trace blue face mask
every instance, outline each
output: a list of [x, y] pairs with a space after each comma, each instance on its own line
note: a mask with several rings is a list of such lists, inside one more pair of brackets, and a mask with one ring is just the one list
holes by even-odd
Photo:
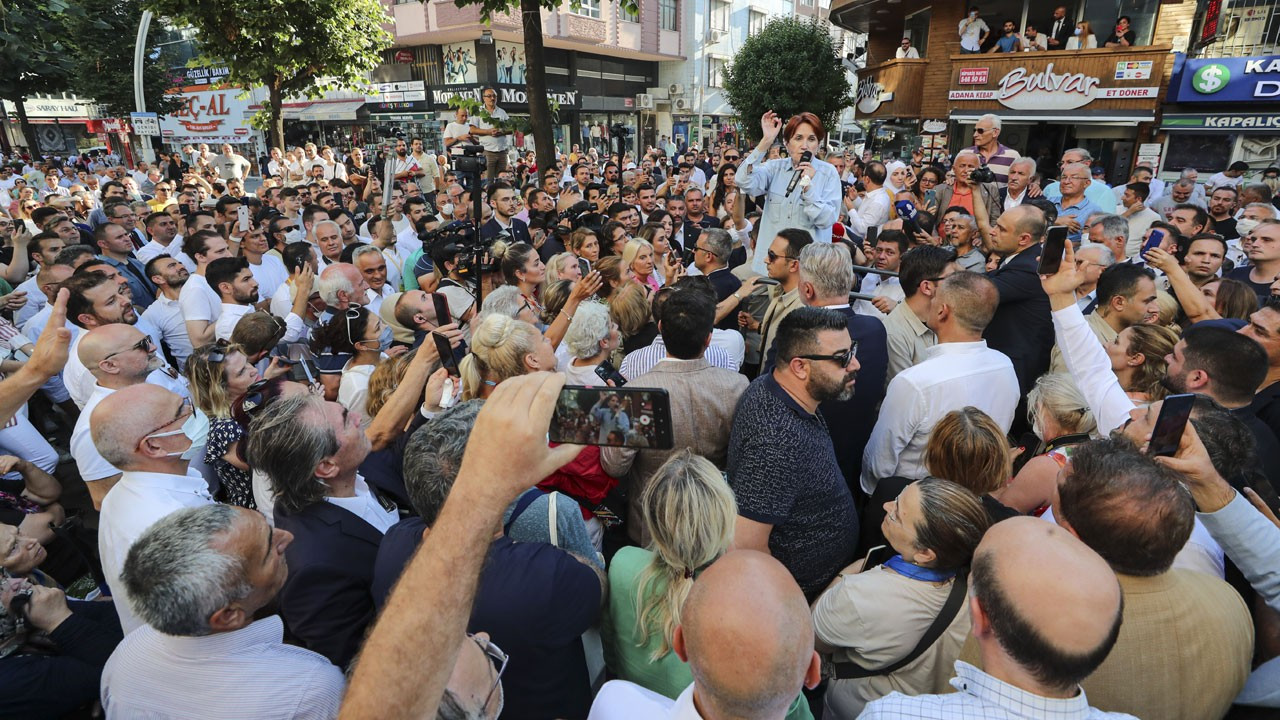
[[197, 408], [193, 408], [192, 414], [187, 417], [180, 429], [173, 431], [151, 434], [148, 438], [158, 438], [183, 434], [192, 442], [187, 450], [176, 453], [167, 453], [168, 457], [179, 456], [184, 460], [190, 461], [196, 458], [199, 454], [204, 452], [210, 424], [207, 416]]
[[384, 324], [379, 336], [379, 352], [385, 352], [391, 347], [393, 340], [393, 330], [389, 324]]

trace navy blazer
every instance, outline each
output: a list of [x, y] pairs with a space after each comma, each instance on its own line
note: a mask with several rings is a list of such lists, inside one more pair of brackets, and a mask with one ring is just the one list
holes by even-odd
[[999, 293], [999, 305], [983, 336], [989, 347], [1005, 354], [1011, 361], [1018, 379], [1020, 394], [1025, 396], [1039, 376], [1047, 371], [1054, 342], [1054, 333], [1049, 299], [1041, 286], [1037, 271], [1041, 245], [1035, 245], [1017, 254], [1000, 267], [988, 273], [987, 277], [995, 284]]
[[[532, 245], [532, 239], [527, 224], [518, 218], [512, 218], [510, 230], [512, 242], [522, 242]], [[481, 239], [486, 241], [495, 237], [504, 230], [494, 217], [480, 227], [480, 233]]]
[[279, 605], [289, 641], [320, 654], [344, 670], [354, 657], [375, 614], [371, 589], [377, 552], [383, 536], [376, 528], [351, 512], [325, 501], [310, 504], [294, 515], [277, 504], [274, 509], [275, 526], [294, 534], [294, 539], [285, 552], [289, 575], [280, 594]]

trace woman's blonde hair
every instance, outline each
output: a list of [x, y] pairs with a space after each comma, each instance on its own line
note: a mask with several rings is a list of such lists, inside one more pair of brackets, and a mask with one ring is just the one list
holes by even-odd
[[1131, 356], [1140, 353], [1144, 355], [1144, 362], [1135, 371], [1128, 391], [1145, 393], [1149, 402], [1162, 399], [1169, 393], [1161, 381], [1167, 373], [1167, 365], [1164, 358], [1172, 352], [1180, 337], [1178, 331], [1170, 327], [1160, 325], [1140, 324], [1129, 327], [1131, 340], [1126, 354]]
[[925, 451], [925, 465], [930, 475], [952, 481], [979, 496], [993, 492], [1003, 487], [1011, 477], [1011, 457], [1008, 442], [1004, 432], [989, 415], [976, 407], [969, 406], [949, 412], [933, 427]]
[[624, 247], [622, 255], [622, 261], [627, 267], [631, 267], [643, 248], [648, 248], [652, 254], [653, 248], [651, 244], [646, 240], [638, 238], [632, 238]]
[[569, 251], [553, 255], [546, 264], [546, 283], [553, 282], [562, 279], [560, 276], [561, 266], [565, 261], [571, 259], [576, 266], [578, 257]]
[[674, 630], [680, 623], [680, 610], [694, 582], [694, 574], [724, 554], [732, 541], [737, 512], [734, 496], [720, 471], [708, 460], [686, 448], [675, 453], [657, 470], [639, 499], [642, 518], [651, 535], [648, 548], [654, 555], [637, 577], [635, 600], [637, 609], [636, 634], [637, 647], [644, 647], [655, 633], [661, 638], [651, 658], [655, 662], [670, 652]]
[[370, 377], [367, 395], [365, 412], [368, 418], [375, 417], [400, 383], [412, 359], [416, 354], [417, 348], [409, 352], [393, 357], [378, 363]]
[[[1046, 373], [1037, 379], [1035, 385], [1027, 395], [1028, 422], [1034, 426], [1037, 410], [1042, 410], [1056, 421], [1068, 435], [1086, 433], [1092, 435], [1098, 433], [1096, 420], [1086, 400], [1068, 373]], [[1056, 438], [1040, 438], [1046, 443]]]
[[471, 350], [458, 366], [463, 387], [463, 401], [480, 397], [485, 381], [497, 384], [509, 378], [528, 373], [524, 358], [535, 351], [537, 344], [543, 341], [543, 336], [535, 327], [525, 322], [501, 314], [489, 314], [474, 328], [471, 340]]
[[603, 282], [596, 295], [602, 300], [609, 301], [614, 293], [613, 283], [619, 282], [623, 274], [623, 268], [630, 265], [624, 263], [623, 258], [615, 255], [610, 255], [601, 258], [595, 263], [593, 269], [600, 273]]
[[585, 242], [588, 237], [596, 237], [599, 245], [599, 240], [597, 232], [587, 227], [580, 227], [572, 232], [570, 236], [570, 248], [575, 254], [579, 254]]
[[609, 311], [612, 318], [618, 325], [623, 337], [630, 337], [645, 327], [651, 321], [650, 299], [646, 286], [638, 283], [632, 283], [625, 286], [614, 295], [609, 305]]
[[548, 281], [543, 287], [541, 297], [543, 304], [543, 312], [539, 320], [549, 327], [564, 307], [573, 289], [573, 281], [565, 280]]
[[[247, 354], [241, 345], [215, 343], [203, 346], [194, 350], [187, 360], [185, 370], [189, 383], [189, 390], [193, 405], [211, 417], [226, 418], [231, 416], [230, 407], [233, 398], [229, 396], [224, 365], [226, 357], [237, 353], [245, 356], [247, 362]], [[216, 362], [209, 360], [212, 353], [222, 354], [223, 360]]]

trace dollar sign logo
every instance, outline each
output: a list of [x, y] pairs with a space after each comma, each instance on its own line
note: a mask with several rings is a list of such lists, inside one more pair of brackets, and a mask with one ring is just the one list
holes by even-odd
[[1217, 92], [1226, 87], [1230, 78], [1230, 71], [1226, 66], [1219, 64], [1211, 64], [1197, 70], [1192, 79], [1192, 87], [1201, 94], [1211, 94]]

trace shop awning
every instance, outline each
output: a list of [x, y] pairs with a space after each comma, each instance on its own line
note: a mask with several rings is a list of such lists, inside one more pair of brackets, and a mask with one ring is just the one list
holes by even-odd
[[[1026, 123], [1049, 122], [1102, 126], [1133, 126], [1143, 122], [1153, 122], [1155, 119], [1153, 110], [1109, 111], [1078, 111], [1067, 114], [1057, 111], [1029, 111], [993, 112], [1004, 122], [1021, 122]], [[966, 111], [951, 113], [950, 119], [961, 124], [974, 124], [986, 112]]]
[[364, 104], [363, 100], [326, 103], [315, 103], [304, 109], [296, 119], [304, 121], [355, 121], [359, 110]]
[[282, 108], [283, 111], [282, 116], [284, 120], [296, 120], [300, 119], [301, 113], [310, 107], [310, 105], [305, 105], [289, 106], [287, 105]]
[[1243, 134], [1252, 133], [1274, 135], [1280, 134], [1280, 114], [1272, 113], [1175, 114], [1167, 113], [1162, 118], [1160, 130], [1169, 132], [1230, 133]]

